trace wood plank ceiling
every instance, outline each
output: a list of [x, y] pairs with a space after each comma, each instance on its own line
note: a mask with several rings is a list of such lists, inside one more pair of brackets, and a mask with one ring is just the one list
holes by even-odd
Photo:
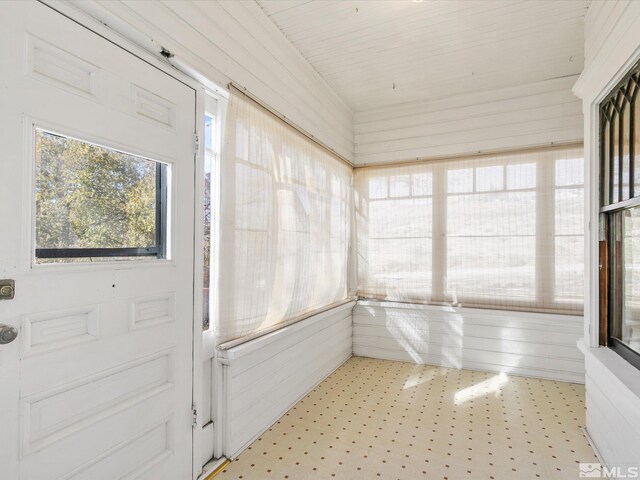
[[583, 66], [583, 23], [589, 0], [379, 0], [256, 0], [267, 15], [354, 112], [404, 103], [438, 99], [468, 93], [499, 89], [580, 74]]

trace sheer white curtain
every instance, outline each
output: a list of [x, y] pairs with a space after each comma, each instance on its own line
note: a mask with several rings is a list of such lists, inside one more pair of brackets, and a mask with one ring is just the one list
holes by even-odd
[[520, 310], [578, 313], [582, 312], [583, 264], [583, 153], [581, 148], [571, 147], [467, 158], [393, 167], [372, 167], [356, 169], [354, 182], [358, 238], [358, 295], [364, 297], [423, 303], [448, 304]]
[[347, 299], [347, 272], [350, 219], [351, 168], [242, 94], [233, 92], [228, 105], [222, 154], [221, 175], [220, 277], [220, 295], [217, 331], [221, 342], [256, 335], [301, 316]]

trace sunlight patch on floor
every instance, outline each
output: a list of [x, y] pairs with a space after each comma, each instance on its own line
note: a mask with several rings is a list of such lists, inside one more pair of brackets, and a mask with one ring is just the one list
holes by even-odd
[[493, 394], [498, 397], [501, 387], [509, 381], [508, 377], [503, 371], [497, 375], [472, 386], [462, 389], [455, 393], [454, 400], [455, 405], [461, 405], [470, 400], [483, 396]]

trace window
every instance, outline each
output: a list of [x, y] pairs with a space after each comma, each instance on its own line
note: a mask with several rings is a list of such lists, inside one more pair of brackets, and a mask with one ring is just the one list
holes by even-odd
[[581, 148], [567, 147], [391, 167], [369, 167], [355, 169], [356, 204], [358, 225], [358, 296], [409, 302], [581, 314], [583, 299], [583, 156]]
[[640, 93], [640, 65], [636, 65], [611, 92], [600, 105], [600, 195], [601, 199], [600, 218], [600, 263], [601, 267], [600, 286], [600, 344], [607, 345], [640, 369]]
[[220, 288], [219, 338], [224, 341], [255, 336], [347, 299], [347, 264], [350, 223], [349, 219], [351, 168], [238, 91], [230, 97], [225, 125], [225, 147], [220, 167], [224, 181], [220, 186], [222, 203], [228, 206], [228, 216], [221, 220], [220, 269], [228, 278]]
[[50, 263], [110, 260], [128, 260], [140, 258], [165, 258], [166, 232], [167, 166], [151, 160], [42, 130], [36, 128], [35, 215], [36, 246], [35, 255], [36, 263]]
[[[374, 298], [390, 298], [409, 301], [419, 299], [429, 300], [428, 296], [433, 290], [431, 273], [433, 269], [433, 237], [434, 220], [433, 203], [433, 170], [407, 167], [392, 170], [356, 170], [356, 206], [359, 214], [358, 231], [358, 251], [359, 295]], [[397, 191], [400, 178], [406, 186], [403, 192]]]
[[[537, 163], [491, 164], [485, 161], [471, 165], [464, 169], [447, 171], [448, 185], [446, 200], [446, 270], [445, 295], [440, 298], [456, 304], [462, 301], [478, 305], [499, 302], [536, 302], [536, 228], [537, 194], [536, 187]], [[464, 188], [452, 188], [452, 178], [467, 178]]]
[[213, 173], [217, 158], [217, 134], [216, 117], [217, 103], [214, 98], [207, 96], [206, 101], [207, 112], [204, 119], [204, 166], [203, 207], [204, 218], [203, 219], [203, 291], [203, 330], [207, 330], [211, 327], [210, 314], [211, 297], [213, 293], [211, 282], [211, 271], [212, 265], [211, 261], [212, 251], [212, 194], [214, 190], [212, 189]]

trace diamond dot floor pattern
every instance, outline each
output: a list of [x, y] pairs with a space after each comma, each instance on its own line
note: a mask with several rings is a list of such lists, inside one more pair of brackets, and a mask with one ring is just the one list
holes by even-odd
[[363, 479], [522, 480], [526, 479], [563, 480], [578, 478], [578, 462], [598, 462], [582, 431], [585, 413], [583, 385], [509, 375], [358, 357], [353, 357], [315, 388], [218, 475], [215, 480], [320, 479]]

